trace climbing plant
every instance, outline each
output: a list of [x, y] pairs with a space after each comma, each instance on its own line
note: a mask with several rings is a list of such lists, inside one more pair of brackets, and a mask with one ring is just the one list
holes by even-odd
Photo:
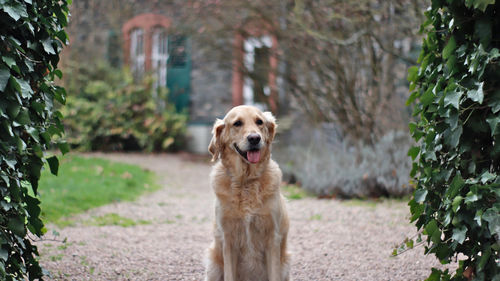
[[[54, 78], [63, 76], [57, 68], [60, 51], [68, 39], [63, 27], [67, 24], [69, 0], [0, 0], [0, 157], [0, 280], [31, 280], [43, 278], [43, 273], [37, 259], [37, 248], [32, 243], [31, 237], [40, 236], [46, 231], [39, 217], [40, 213], [39, 201], [36, 197], [41, 170], [46, 162], [52, 173], [57, 174], [58, 168], [58, 159], [54, 156], [46, 156], [44, 151], [49, 148], [62, 134], [61, 115], [54, 107], [54, 102], [65, 103], [65, 90], [53, 84]], [[58, 141], [59, 148], [64, 154], [67, 150], [67, 144]]]
[[500, 126], [500, 32], [500, 2], [493, 0], [433, 0], [430, 8], [426, 13], [427, 21], [421, 26], [426, 35], [418, 61], [420, 65], [409, 68], [410, 94], [407, 104], [414, 104], [414, 114], [419, 121], [410, 124], [410, 132], [419, 145], [410, 149], [409, 154], [414, 160], [411, 175], [415, 177], [416, 189], [410, 202], [411, 220], [426, 236], [426, 253], [433, 253], [443, 264], [458, 259], [458, 268], [454, 271], [433, 269], [428, 280], [500, 280]]

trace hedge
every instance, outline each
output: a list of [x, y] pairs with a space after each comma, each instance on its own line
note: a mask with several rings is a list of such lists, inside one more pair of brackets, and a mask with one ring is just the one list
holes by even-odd
[[[46, 1], [30, 0], [0, 0], [0, 76], [0, 202], [0, 280], [31, 280], [43, 278], [43, 272], [37, 260], [37, 248], [33, 244], [32, 235], [40, 237], [46, 231], [40, 217], [40, 202], [36, 197], [40, 172], [45, 162], [49, 165], [51, 172], [57, 175], [58, 159], [54, 156], [46, 156], [44, 151], [52, 146], [54, 139], [58, 139], [62, 134], [61, 114], [54, 107], [54, 103], [65, 103], [65, 90], [53, 84], [55, 76], [61, 78], [62, 72], [57, 69], [60, 51], [68, 39], [63, 27], [67, 25], [69, 0]], [[67, 145], [60, 141], [57, 145], [64, 154], [67, 150]]]
[[458, 268], [454, 271], [433, 269], [428, 280], [500, 280], [500, 127], [500, 50], [500, 3], [493, 0], [434, 0], [431, 7], [426, 13], [427, 20], [421, 28], [426, 34], [419, 59], [420, 65], [410, 68], [409, 77], [411, 94], [407, 103], [415, 103], [414, 114], [419, 121], [410, 124], [410, 132], [419, 145], [410, 149], [409, 154], [414, 160], [412, 174], [415, 178], [416, 189], [410, 202], [411, 220], [426, 236], [426, 253], [433, 253], [443, 264], [458, 259]]

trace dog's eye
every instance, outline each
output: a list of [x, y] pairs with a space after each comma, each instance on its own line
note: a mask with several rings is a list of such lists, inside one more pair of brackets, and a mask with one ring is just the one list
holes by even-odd
[[243, 123], [239, 120], [235, 122], [234, 121], [233, 126], [237, 127], [242, 126]]
[[263, 123], [264, 122], [260, 119], [257, 119], [256, 122], [257, 125], [262, 125]]

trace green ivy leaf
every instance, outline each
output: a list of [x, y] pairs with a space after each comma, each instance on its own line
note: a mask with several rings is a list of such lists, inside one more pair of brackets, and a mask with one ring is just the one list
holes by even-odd
[[28, 17], [27, 10], [26, 12], [26, 8], [24, 5], [17, 2], [12, 3], [11, 1], [10, 5], [3, 5], [1, 8], [12, 18], [16, 21], [22, 17]]
[[411, 178], [415, 177], [418, 171], [418, 164], [414, 162], [412, 165], [412, 168], [410, 172], [410, 177], [413, 177]]
[[57, 145], [59, 149], [63, 155], [69, 152], [70, 151], [70, 147], [68, 143], [66, 142], [61, 142], [57, 144]]
[[398, 254], [398, 250], [396, 247], [394, 250], [393, 248], [392, 256], [397, 256]]
[[480, 177], [481, 183], [485, 184], [486, 183], [489, 181], [490, 181], [496, 178], [496, 175], [489, 172], [490, 171], [486, 171], [482, 173]]
[[464, 203], [468, 204], [469, 203], [475, 202], [480, 199], [479, 198], [477, 194], [472, 192], [471, 190], [467, 195], [464, 201]]
[[490, 106], [493, 113], [496, 114], [499, 110], [500, 112], [500, 90], [497, 90], [490, 94], [490, 98], [488, 102], [488, 106]]
[[453, 110], [452, 113], [450, 113], [448, 118], [444, 120], [446, 121], [445, 122], [449, 124], [452, 131], [456, 129], [458, 125], [458, 123], [459, 115], [457, 111]]
[[23, 153], [26, 150], [27, 146], [25, 142], [19, 137], [16, 137], [16, 139], [17, 149], [19, 153]]
[[463, 197], [461, 196], [456, 196], [453, 201], [452, 204], [452, 209], [455, 214], [460, 208], [460, 205], [463, 200]]
[[418, 95], [418, 92], [417, 91], [413, 91], [410, 95], [406, 102], [406, 106], [408, 106], [413, 103], [416, 99]]
[[0, 92], [3, 92], [5, 89], [8, 83], [10, 76], [10, 70], [6, 68], [1, 65], [0, 66]]
[[410, 122], [408, 126], [409, 128], [410, 133], [413, 134], [414, 134], [415, 130], [417, 130], [417, 125], [414, 123]]
[[27, 81], [20, 79], [14, 78], [19, 85], [20, 87], [21, 96], [24, 98], [29, 98], [32, 96], [33, 92], [33, 91], [28, 81]]
[[9, 168], [14, 169], [15, 169], [15, 165], [17, 164], [17, 160], [14, 158], [4, 158], [3, 160], [7, 165]]
[[56, 53], [54, 49], [52, 44], [52, 40], [49, 38], [47, 39], [42, 41], [42, 44], [45, 51], [49, 54], [54, 54]]
[[496, 3], [495, 2], [495, 0], [475, 0], [474, 3], [474, 8], [481, 10], [483, 12], [485, 11], [488, 6], [488, 5]]
[[11, 58], [13, 57], [7, 56], [2, 56], [2, 61], [5, 62], [6, 65], [10, 68], [11, 68], [16, 65], [15, 59]]
[[460, 99], [463, 94], [463, 92], [455, 90], [456, 91], [453, 91], [446, 93], [444, 100], [444, 106], [446, 107], [450, 105], [452, 105], [454, 108], [459, 109], [459, 105]]
[[481, 227], [482, 225], [482, 220], [483, 210], [477, 210], [475, 214], [474, 220], [478, 225], [479, 226]]
[[453, 52], [455, 51], [456, 47], [456, 42], [454, 37], [452, 35], [448, 41], [448, 42], [443, 50], [442, 55], [444, 59], [448, 59]]
[[60, 80], [62, 78], [63, 74], [61, 70], [58, 69], [53, 72], [55, 76], [56, 75]]
[[41, 211], [39, 204], [41, 203], [39, 199], [36, 198], [31, 196], [27, 196], [26, 199], [27, 206], [27, 210], [30, 216], [33, 217], [37, 217], [40, 215]]
[[494, 136], [497, 132], [497, 128], [500, 121], [500, 116], [495, 116], [493, 117], [487, 118], [486, 121], [489, 124], [491, 132], [491, 136]]
[[408, 69], [408, 73], [407, 80], [411, 82], [412, 81], [416, 81], [416, 80], [418, 76], [418, 72], [419, 68], [417, 66], [413, 66]]
[[55, 96], [54, 96], [57, 101], [64, 105], [66, 102], [66, 92], [64, 88], [62, 87], [57, 86], [56, 89], [55, 94], [56, 92]]
[[53, 156], [46, 159], [49, 164], [50, 169], [51, 173], [57, 176], [58, 172], [59, 164], [58, 158], [55, 156]]
[[419, 218], [422, 213], [423, 213], [425, 206], [421, 204], [416, 203], [415, 200], [411, 200], [409, 203], [411, 214], [412, 212], [412, 216], [410, 220], [412, 222]]
[[482, 104], [484, 99], [483, 86], [484, 82], [483, 82], [479, 84], [477, 89], [467, 91], [467, 97], [474, 101], [480, 103], [478, 104]]
[[432, 268], [432, 271], [430, 275], [426, 280], [427, 281], [441, 281], [441, 273], [438, 269], [434, 268]]
[[24, 110], [20, 110], [20, 111], [15, 120], [17, 120], [15, 121], [21, 125], [25, 125], [31, 122], [28, 111], [25, 108]]
[[442, 233], [440, 229], [437, 229], [431, 236], [430, 238], [433, 243], [437, 244], [441, 241], [441, 237]]
[[22, 237], [24, 237], [26, 234], [25, 222], [24, 217], [19, 216], [15, 216], [17, 217], [10, 218], [7, 227], [16, 235]]
[[492, 28], [491, 30], [492, 23], [489, 17], [480, 17], [476, 22], [474, 28], [474, 34], [475, 38], [479, 39], [479, 42], [485, 47], [489, 46], [492, 36]]
[[428, 192], [426, 189], [416, 189], [414, 195], [415, 201], [416, 203], [420, 203], [424, 202]]
[[433, 219], [426, 225], [424, 230], [425, 232], [430, 238], [433, 243], [438, 243], [440, 242], [441, 232], [438, 227], [437, 222], [437, 221]]
[[453, 147], [453, 148], [457, 146], [460, 140], [461, 134], [462, 136], [463, 128], [460, 126], [458, 126], [455, 130], [451, 131], [451, 132], [446, 140], [446, 143]]
[[486, 250], [483, 249], [480, 261], [477, 269], [479, 272], [483, 270], [484, 266], [488, 260], [491, 255], [491, 247], [489, 244]]
[[64, 44], [68, 44], [69, 43], [68, 39], [68, 35], [67, 34], [64, 30], [61, 30], [56, 33], [57, 38], [61, 40]]
[[0, 247], [0, 259], [4, 261], [4, 262], [7, 261], [9, 255], [8, 251], [3, 248]]
[[454, 227], [453, 232], [452, 239], [456, 241], [460, 244], [462, 244], [465, 240], [467, 231], [467, 227], [463, 225], [460, 226], [455, 228]]
[[39, 132], [36, 128], [32, 127], [28, 127], [27, 129], [26, 127], [26, 132], [38, 143], [40, 140], [39, 136]]
[[452, 214], [451, 212], [447, 212], [442, 223], [443, 223], [444, 228], [445, 227], [449, 225], [452, 219]]
[[[42, 158], [43, 156], [43, 151], [40, 145], [39, 146], [38, 144], [34, 146], [33, 149], [34, 152], [37, 157]], [[39, 141], [40, 140], [36, 141], [39, 142]]]
[[434, 95], [432, 92], [433, 87], [429, 87], [424, 93], [421, 97], [420, 100], [420, 101], [423, 106], [427, 106], [431, 104], [433, 101], [435, 96]]
[[433, 219], [425, 226], [424, 230], [424, 234], [429, 235], [430, 235], [435, 231], [437, 230], [437, 222]]
[[433, 151], [432, 150], [425, 152], [424, 155], [423, 154], [425, 160], [430, 160], [435, 161], [437, 160], [436, 153]]
[[20, 92], [21, 90], [21, 88], [18, 81], [16, 77], [12, 76], [11, 76], [9, 80], [9, 85], [14, 89]]
[[461, 176], [460, 172], [459, 174], [458, 172], [453, 179], [451, 183], [449, 188], [447, 189], [446, 194], [449, 198], [454, 198], [458, 193], [463, 186], [464, 186], [465, 182]]
[[410, 148], [408, 152], [408, 156], [412, 156], [411, 157], [414, 161], [418, 155], [420, 151], [420, 148], [418, 146], [414, 146]]
[[495, 208], [490, 208], [482, 215], [482, 219], [488, 222], [488, 227], [490, 231], [491, 234], [495, 234], [500, 235], [500, 210], [499, 210]]

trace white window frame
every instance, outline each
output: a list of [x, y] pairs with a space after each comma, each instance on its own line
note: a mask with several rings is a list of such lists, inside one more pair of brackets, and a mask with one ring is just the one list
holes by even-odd
[[[245, 67], [247, 71], [253, 71], [255, 62], [255, 49], [258, 48], [267, 47], [271, 49], [272, 47], [272, 41], [271, 37], [266, 35], [261, 37], [249, 37], [244, 40], [244, 52], [243, 62]], [[243, 83], [243, 100], [244, 104], [256, 106], [262, 110], [267, 110], [266, 105], [261, 103], [256, 103], [254, 99], [253, 82], [251, 78], [245, 75]], [[264, 88], [264, 93], [269, 96], [271, 92], [269, 85]]]
[[154, 87], [157, 88], [161, 86], [166, 87], [167, 85], [167, 64], [169, 56], [168, 49], [168, 35], [165, 29], [161, 27], [157, 27], [153, 30], [152, 37], [152, 43], [151, 62], [152, 67], [155, 77]]
[[143, 29], [139, 28], [134, 28], [130, 33], [130, 38], [131, 42], [130, 49], [130, 54], [131, 70], [135, 78], [141, 78], [144, 73], [145, 69], [145, 34]]

